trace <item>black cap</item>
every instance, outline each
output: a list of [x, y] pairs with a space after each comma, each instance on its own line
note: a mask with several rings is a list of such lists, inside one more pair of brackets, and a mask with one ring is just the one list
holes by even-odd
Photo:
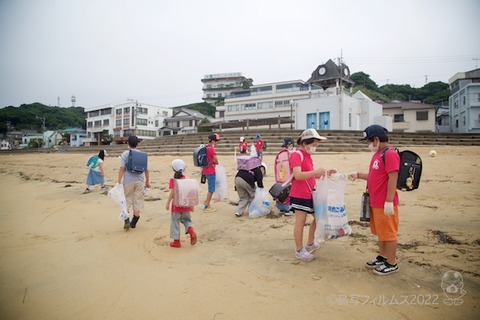
[[284, 140], [282, 144], [283, 149], [284, 148], [290, 145], [293, 145], [294, 143], [293, 139], [288, 137], [286, 138], [284, 138]]
[[370, 140], [376, 137], [382, 138], [387, 137], [388, 130], [383, 127], [379, 125], [371, 125], [368, 127], [363, 131], [363, 136], [365, 136], [361, 139], [359, 139], [359, 141]]
[[220, 137], [217, 133], [213, 133], [208, 136], [209, 141], [219, 141], [220, 139]]
[[132, 135], [130, 136], [129, 136], [128, 140], [128, 144], [133, 147], [136, 147], [138, 145], [138, 141], [139, 141], [137, 136], [133, 135]]

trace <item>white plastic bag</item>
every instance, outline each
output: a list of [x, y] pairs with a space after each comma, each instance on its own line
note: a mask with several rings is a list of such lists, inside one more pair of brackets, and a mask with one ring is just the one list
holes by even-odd
[[326, 234], [331, 238], [335, 238], [351, 234], [352, 230], [348, 223], [347, 215], [346, 210], [344, 198], [345, 190], [345, 185], [343, 181], [335, 181], [331, 179], [327, 179], [328, 183], [327, 213], [328, 218], [328, 222], [326, 225]]
[[269, 195], [267, 191], [263, 188], [256, 188], [254, 197], [250, 204], [249, 209], [249, 217], [252, 218], [257, 218], [265, 216], [269, 214], [271, 210], [270, 207]]
[[118, 184], [117, 182], [113, 188], [109, 190], [108, 195], [110, 197], [120, 206], [121, 211], [119, 216], [118, 219], [122, 221], [126, 220], [129, 216], [128, 212], [126, 199], [125, 197], [124, 188], [123, 184]]
[[345, 183], [337, 179], [327, 178], [324, 177], [317, 180], [316, 190], [313, 192], [315, 213], [317, 222], [315, 234], [315, 242], [322, 242], [327, 238], [335, 238], [351, 234], [352, 230], [348, 223], [344, 197], [345, 191]]
[[222, 165], [218, 165], [215, 167], [216, 173], [215, 191], [213, 195], [213, 199], [215, 202], [219, 202], [226, 198], [228, 189], [227, 180], [226, 170]]
[[250, 148], [250, 156], [253, 157], [258, 157], [258, 156], [255, 145], [253, 143]]
[[319, 244], [325, 241], [327, 236], [326, 231], [326, 226], [328, 222], [327, 208], [328, 188], [328, 180], [326, 177], [322, 177], [318, 180], [317, 178], [315, 190], [312, 192], [313, 201], [314, 205], [314, 212], [316, 220], [315, 243]]

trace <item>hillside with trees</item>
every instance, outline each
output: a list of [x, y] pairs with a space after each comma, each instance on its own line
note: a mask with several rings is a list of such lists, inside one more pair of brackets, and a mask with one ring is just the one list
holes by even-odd
[[355, 92], [360, 90], [373, 100], [381, 100], [386, 102], [394, 100], [406, 101], [415, 100], [422, 101], [423, 103], [435, 105], [448, 104], [448, 99], [450, 95], [450, 92], [448, 84], [441, 82], [431, 82], [420, 88], [414, 88], [409, 85], [401, 85], [389, 84], [378, 87], [374, 81], [370, 79], [370, 75], [363, 72], [352, 73], [351, 78], [355, 83], [353, 90]]
[[67, 108], [46, 106], [40, 103], [34, 103], [32, 104], [24, 104], [18, 107], [9, 106], [0, 109], [0, 133], [4, 133], [13, 130], [31, 129], [42, 132], [43, 120], [38, 118], [45, 118], [45, 130], [59, 130], [72, 127], [85, 129], [85, 116], [83, 107], [71, 107]]

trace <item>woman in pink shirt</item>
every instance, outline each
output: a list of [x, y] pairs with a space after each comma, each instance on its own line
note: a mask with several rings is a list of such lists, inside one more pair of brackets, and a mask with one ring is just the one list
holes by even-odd
[[[311, 156], [316, 150], [318, 144], [327, 140], [327, 138], [320, 136], [315, 129], [306, 129], [296, 141], [299, 146], [298, 150], [291, 155], [289, 161], [294, 177], [291, 188], [290, 197], [291, 208], [295, 213], [294, 237], [296, 246], [295, 257], [301, 260], [307, 261], [311, 261], [315, 258], [311, 253], [321, 246], [314, 243], [314, 235], [316, 227], [316, 222], [314, 214], [314, 210], [312, 192], [315, 187], [316, 179], [324, 175], [329, 175], [337, 171], [332, 169], [328, 170], [322, 168], [314, 169], [313, 160]], [[314, 219], [310, 225], [308, 234], [307, 245], [303, 247], [303, 231], [306, 220], [307, 214], [312, 214]]]

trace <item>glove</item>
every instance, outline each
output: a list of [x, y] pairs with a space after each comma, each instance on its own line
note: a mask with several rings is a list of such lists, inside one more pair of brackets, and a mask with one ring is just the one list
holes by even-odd
[[394, 214], [393, 203], [394, 202], [385, 202], [384, 207], [384, 211], [385, 215], [386, 215], [390, 216]]
[[352, 172], [348, 174], [348, 178], [352, 181], [356, 181], [354, 180], [358, 179], [358, 173], [356, 172]]

